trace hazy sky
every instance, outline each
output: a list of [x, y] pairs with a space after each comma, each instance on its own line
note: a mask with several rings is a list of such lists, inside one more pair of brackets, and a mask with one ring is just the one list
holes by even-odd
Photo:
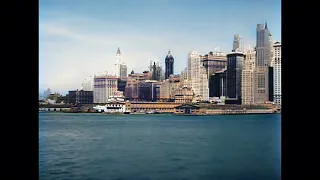
[[219, 47], [222, 52], [229, 53], [232, 48], [233, 35], [237, 33], [243, 37], [245, 46], [255, 46], [257, 24], [268, 22], [268, 28], [275, 40], [281, 41], [281, 0], [275, 0], [165, 0], [40, 0], [39, 25], [39, 86], [41, 91], [45, 88], [49, 88], [53, 91], [57, 91], [63, 94], [69, 90], [80, 88], [82, 80], [96, 73], [107, 71], [114, 72], [115, 57], [118, 46], [124, 56], [124, 61], [128, 67], [128, 74], [132, 69], [136, 72], [147, 70], [150, 60], [155, 61], [159, 60], [164, 68], [164, 59], [170, 49], [175, 60], [174, 65], [174, 73], [180, 73], [187, 65], [187, 58], [188, 52], [195, 50], [203, 55]]

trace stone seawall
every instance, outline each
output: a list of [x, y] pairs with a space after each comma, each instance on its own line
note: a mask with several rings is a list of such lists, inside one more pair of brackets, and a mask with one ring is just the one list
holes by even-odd
[[255, 109], [243, 110], [239, 110], [223, 109], [206, 109], [205, 113], [209, 115], [222, 114], [271, 114], [276, 112], [272, 109]]

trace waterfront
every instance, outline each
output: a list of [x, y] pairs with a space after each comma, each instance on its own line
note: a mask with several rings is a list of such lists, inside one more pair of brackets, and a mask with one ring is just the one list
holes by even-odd
[[244, 179], [248, 180], [252, 179], [269, 180], [280, 179], [281, 123], [280, 114], [257, 115], [175, 116], [162, 114], [158, 115], [125, 115], [121, 116], [100, 114], [54, 113], [39, 113], [39, 157], [40, 179], [45, 180], [58, 179], [71, 180], [90, 179], [94, 180], [121, 179], [132, 179], [136, 180], [145, 179], [202, 179], [206, 180], [216, 179], [223, 180]]

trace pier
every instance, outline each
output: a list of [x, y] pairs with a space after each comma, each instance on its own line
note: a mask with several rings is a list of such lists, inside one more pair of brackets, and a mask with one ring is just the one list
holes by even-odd
[[[237, 114], [271, 114], [279, 112], [275, 107], [267, 106], [255, 106], [233, 105], [223, 105], [201, 104], [185, 104], [170, 102], [126, 102], [127, 108], [130, 109], [131, 113], [140, 112], [145, 112], [156, 111], [162, 113], [173, 113], [177, 115], [216, 115]], [[60, 112], [58, 111], [69, 112], [97, 112], [92, 108], [98, 104], [68, 105], [50, 104], [43, 105], [39, 105], [39, 111], [55, 111]], [[102, 102], [98, 105], [104, 105]]]
[[218, 115], [239, 114], [272, 114], [277, 112], [276, 108], [263, 106], [252, 106], [232, 105], [225, 105], [197, 104], [182, 104], [184, 105], [177, 106], [175, 109], [174, 114], [177, 115]]
[[47, 105], [39, 105], [39, 111], [70, 111], [71, 107], [70, 105], [59, 105], [49, 104]]
[[175, 112], [175, 107], [181, 105], [180, 103], [168, 102], [131, 102], [131, 112], [140, 111], [158, 111], [162, 113], [171, 113]]

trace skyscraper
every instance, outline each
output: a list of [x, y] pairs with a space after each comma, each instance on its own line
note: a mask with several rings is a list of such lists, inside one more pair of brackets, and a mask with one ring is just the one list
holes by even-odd
[[205, 56], [201, 56], [201, 60], [203, 61], [203, 64], [205, 68], [207, 73], [208, 79], [210, 79], [211, 75], [218, 71], [219, 71], [223, 70], [226, 66], [227, 62], [227, 59], [225, 55], [221, 52], [219, 52], [218, 47], [215, 52], [208, 52], [210, 53], [203, 55]]
[[231, 50], [235, 51], [237, 50], [243, 52], [244, 50], [243, 51], [243, 46], [242, 37], [239, 36], [239, 34], [235, 34], [234, 36], [233, 45], [233, 49]]
[[205, 67], [204, 67], [202, 62], [201, 61], [199, 53], [195, 51], [193, 51], [188, 54], [188, 81], [191, 81], [191, 85], [192, 89], [194, 92], [195, 96], [201, 96], [201, 99], [207, 101], [209, 100], [209, 96], [208, 79]]
[[246, 54], [244, 61], [242, 73], [242, 104], [245, 105], [250, 105], [254, 103], [254, 67], [256, 52], [252, 49], [249, 48], [249, 49]]
[[115, 66], [116, 70], [115, 71], [115, 75], [118, 77], [120, 77], [120, 64], [123, 60], [123, 57], [120, 51], [120, 50], [119, 46], [116, 54], [116, 61]]
[[44, 98], [48, 98], [48, 97], [51, 93], [51, 91], [49, 87], [48, 89], [44, 91]]
[[268, 101], [273, 102], [274, 100], [274, 83], [273, 85], [274, 81], [274, 68], [270, 66], [268, 68]]
[[242, 71], [245, 54], [242, 52], [236, 52], [238, 51], [227, 54], [227, 73], [226, 75], [227, 79], [226, 84], [227, 82], [226, 93], [226, 97], [231, 100], [235, 100], [239, 103], [237, 104], [241, 104], [242, 90]]
[[90, 75], [90, 77], [85, 79], [82, 83], [82, 90], [87, 91], [93, 91], [93, 79]]
[[215, 72], [215, 74], [212, 74], [209, 81], [209, 97], [218, 97], [225, 96], [226, 92], [226, 73], [227, 73], [226, 69], [223, 69], [223, 70]]
[[169, 49], [168, 54], [165, 59], [165, 79], [169, 79], [169, 76], [172, 74], [174, 74], [174, 59], [170, 52], [170, 51]]
[[182, 80], [187, 79], [187, 74], [188, 70], [187, 67], [182, 71], [180, 76]]
[[270, 45], [271, 41], [271, 35], [268, 29], [267, 24], [266, 22], [265, 25], [261, 24], [257, 24], [257, 32], [256, 51], [255, 74], [254, 83], [255, 99], [254, 99], [256, 104], [262, 104], [269, 100], [269, 79], [268, 72], [271, 61], [271, 48], [272, 46]]
[[120, 50], [119, 46], [116, 54], [116, 62], [115, 67], [116, 65], [116, 70], [115, 75], [118, 77], [127, 77], [127, 66], [123, 61], [123, 56], [120, 51]]
[[127, 65], [123, 63], [124, 64], [120, 64], [120, 76], [118, 77], [124, 78], [122, 77], [127, 77]]
[[275, 42], [273, 46], [274, 50], [274, 54], [273, 59], [274, 63], [273, 70], [273, 75], [274, 80], [273, 84], [274, 92], [274, 101], [277, 105], [281, 106], [281, 73], [282, 75], [281, 68], [281, 56], [282, 58], [281, 51], [281, 43], [279, 42]]
[[152, 70], [152, 80], [157, 80], [158, 79], [157, 68], [156, 63], [154, 62]]
[[93, 87], [94, 95], [94, 103], [106, 103], [110, 96], [112, 96], [117, 90], [118, 82], [118, 78], [115, 76], [104, 74], [102, 74], [98, 76], [94, 75], [94, 89]]
[[256, 47], [257, 55], [256, 62], [256, 66], [269, 66], [271, 62], [271, 48], [272, 46], [270, 44], [271, 39], [271, 35], [267, 27], [267, 23], [264, 24], [266, 25], [260, 24], [257, 25], [257, 30]]
[[164, 76], [162, 68], [162, 65], [161, 67], [159, 60], [158, 62], [154, 62], [150, 61], [150, 65], [149, 68], [151, 72], [152, 76], [151, 79], [154, 80], [159, 81], [163, 80]]

